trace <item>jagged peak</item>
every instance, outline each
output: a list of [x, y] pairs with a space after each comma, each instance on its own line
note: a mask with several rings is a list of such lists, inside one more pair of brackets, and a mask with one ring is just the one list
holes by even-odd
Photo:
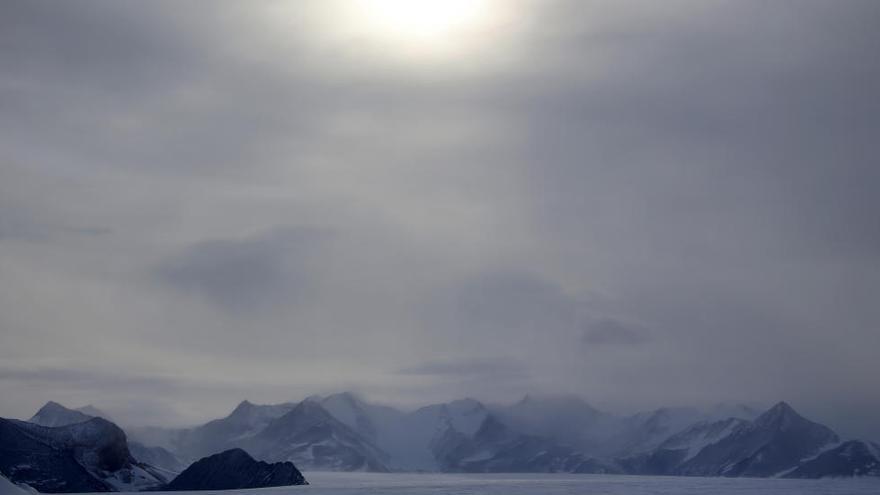
[[762, 414], [751, 423], [751, 427], [784, 431], [792, 429], [796, 429], [811, 428], [822, 432], [835, 442], [839, 441], [835, 432], [826, 426], [812, 421], [802, 416], [798, 413], [786, 401], [781, 401]]
[[57, 402], [50, 400], [41, 407], [38, 412], [43, 411], [51, 411], [56, 410], [69, 411], [73, 411], [73, 410]]
[[248, 400], [246, 399], [238, 404], [229, 415], [230, 418], [235, 417], [239, 417], [248, 414], [257, 406]]
[[318, 402], [311, 400], [303, 400], [298, 404], [287, 414], [285, 416], [298, 414], [313, 413], [323, 414], [329, 416], [331, 416], [322, 405]]
[[788, 402], [784, 401], [780, 401], [762, 414], [755, 420], [756, 423], [763, 424], [785, 420], [804, 420], [804, 418], [794, 410]]
[[51, 427], [61, 426], [85, 421], [93, 417], [80, 411], [68, 408], [59, 403], [53, 401], [49, 401], [36, 412], [29, 420], [29, 422]]

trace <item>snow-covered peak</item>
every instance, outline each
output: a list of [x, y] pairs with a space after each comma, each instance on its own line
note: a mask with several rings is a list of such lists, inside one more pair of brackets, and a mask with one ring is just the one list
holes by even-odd
[[28, 422], [50, 427], [56, 427], [87, 421], [93, 417], [77, 410], [70, 409], [54, 401], [48, 401]]
[[249, 415], [255, 406], [254, 404], [249, 401], [250, 400], [245, 399], [236, 406], [229, 416], [230, 418], [235, 417], [240, 417], [244, 416]]
[[784, 430], [792, 426], [810, 422], [799, 414], [785, 401], [781, 401], [756, 418], [754, 422], [755, 427], [764, 428], [768, 428]]
[[349, 391], [328, 396], [317, 402], [334, 417], [353, 429], [370, 438], [374, 438], [375, 434], [375, 427], [372, 423], [366, 411], [367, 406]]
[[294, 405], [289, 403], [267, 405], [255, 404], [247, 400], [243, 400], [225, 419], [233, 423], [255, 427], [263, 426], [273, 419], [280, 417], [293, 409]]

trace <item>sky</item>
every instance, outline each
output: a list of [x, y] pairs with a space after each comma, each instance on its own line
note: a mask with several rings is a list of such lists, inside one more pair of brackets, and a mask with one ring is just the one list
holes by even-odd
[[625, 412], [664, 406], [738, 401], [768, 405], [780, 400], [844, 433], [880, 439], [880, 96], [880, 1], [481, 0], [423, 12], [380, 0], [317, 0], [252, 2], [6, 0], [0, 12], [0, 417], [28, 417], [48, 399], [74, 407], [92, 403], [131, 424], [183, 425], [225, 415], [238, 401], [278, 402], [351, 389], [375, 401], [408, 406], [469, 396], [489, 401], [513, 401], [527, 393], [578, 394], [600, 409]]

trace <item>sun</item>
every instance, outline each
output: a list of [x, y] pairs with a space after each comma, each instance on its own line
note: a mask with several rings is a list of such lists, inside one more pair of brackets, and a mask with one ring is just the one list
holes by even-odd
[[356, 0], [356, 8], [366, 27], [373, 30], [375, 34], [405, 42], [445, 42], [444, 37], [465, 35], [485, 22], [489, 14], [487, 0]]
[[337, 60], [346, 55], [353, 55], [361, 62], [403, 64], [408, 67], [439, 67], [443, 64], [471, 59], [478, 54], [502, 49], [516, 9], [517, 2], [501, 0], [274, 0], [260, 5], [261, 18], [278, 27], [279, 39], [287, 39], [332, 55]]

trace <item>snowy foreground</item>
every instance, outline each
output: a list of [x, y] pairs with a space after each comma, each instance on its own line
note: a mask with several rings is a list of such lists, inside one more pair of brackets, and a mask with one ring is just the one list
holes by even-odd
[[[718, 495], [768, 494], [803, 495], [819, 494], [828, 495], [880, 495], [880, 478], [807, 480], [658, 477], [602, 475], [490, 474], [401, 474], [306, 472], [305, 477], [312, 485], [224, 492], [229, 494], [244, 493], [259, 495], [292, 495], [303, 494], [314, 495], [381, 494], [438, 495], [443, 494], [466, 495], [669, 495], [705, 494]], [[203, 495], [210, 492], [186, 492], [196, 495]], [[172, 492], [177, 495], [185, 492]]]

